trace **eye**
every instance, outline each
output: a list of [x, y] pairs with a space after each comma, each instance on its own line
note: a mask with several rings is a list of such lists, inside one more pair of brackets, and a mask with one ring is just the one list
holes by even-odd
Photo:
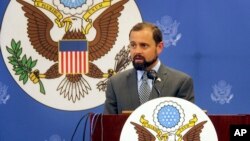
[[149, 47], [149, 45], [144, 43], [140, 45], [141, 47], [145, 49]]
[[135, 48], [136, 46], [136, 44], [132, 43], [130, 43], [129, 47], [131, 48]]

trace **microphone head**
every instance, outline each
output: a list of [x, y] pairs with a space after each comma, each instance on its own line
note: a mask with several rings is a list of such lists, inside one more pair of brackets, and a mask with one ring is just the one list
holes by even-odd
[[147, 77], [150, 79], [155, 80], [153, 81], [157, 80], [158, 77], [156, 71], [155, 70], [151, 70], [147, 72]]

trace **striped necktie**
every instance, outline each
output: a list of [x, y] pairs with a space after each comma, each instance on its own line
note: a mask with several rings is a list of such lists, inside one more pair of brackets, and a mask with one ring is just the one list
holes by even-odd
[[148, 84], [147, 80], [148, 80], [147, 74], [145, 71], [142, 77], [142, 82], [139, 88], [139, 93], [140, 103], [142, 104], [148, 101], [149, 99], [150, 94], [151, 90], [149, 85]]

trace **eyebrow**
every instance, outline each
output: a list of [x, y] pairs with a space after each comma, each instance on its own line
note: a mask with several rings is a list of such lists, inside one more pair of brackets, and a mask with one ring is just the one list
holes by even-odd
[[149, 44], [145, 42], [141, 42], [137, 43], [134, 41], [130, 41], [130, 44], [133, 44], [131, 43], [135, 44], [139, 44], [140, 45], [144, 44], [145, 45], [149, 45]]
[[147, 45], [150, 46], [148, 45], [150, 44], [143, 42], [138, 44], [141, 46], [142, 44], [143, 46]]

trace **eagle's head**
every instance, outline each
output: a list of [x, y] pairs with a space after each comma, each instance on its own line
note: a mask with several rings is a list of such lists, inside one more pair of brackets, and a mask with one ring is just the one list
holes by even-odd
[[71, 31], [69, 32], [81, 32], [83, 28], [83, 19], [75, 16], [68, 16], [70, 17], [66, 17], [63, 21], [65, 24], [65, 32]]

